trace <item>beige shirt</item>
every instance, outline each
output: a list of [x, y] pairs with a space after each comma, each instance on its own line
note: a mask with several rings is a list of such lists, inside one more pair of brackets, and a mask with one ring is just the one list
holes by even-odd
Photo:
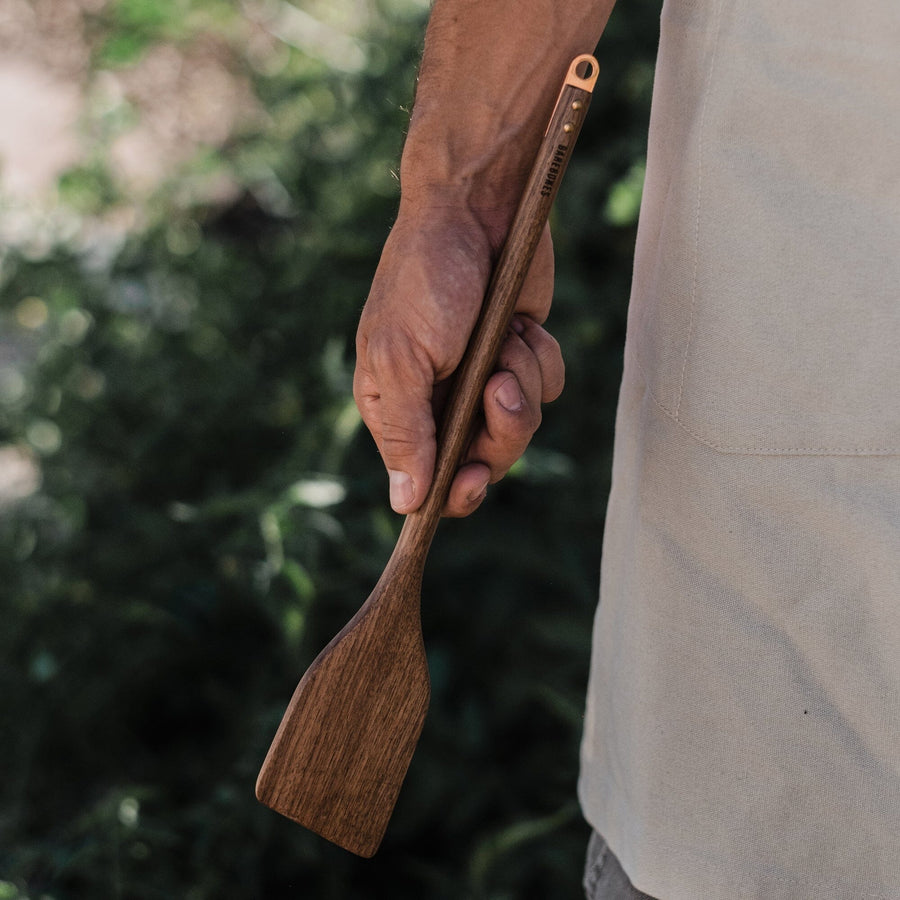
[[582, 756], [581, 797], [586, 818], [606, 839], [637, 888], [663, 900], [900, 898], [900, 3], [894, 0], [667, 0], [664, 8], [616, 443]]

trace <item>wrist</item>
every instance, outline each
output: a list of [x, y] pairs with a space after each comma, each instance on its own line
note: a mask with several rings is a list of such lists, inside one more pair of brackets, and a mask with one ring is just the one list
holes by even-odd
[[498, 242], [501, 247], [505, 237], [506, 228], [499, 213], [492, 215], [472, 208], [466, 198], [466, 190], [457, 190], [455, 186], [432, 185], [425, 189], [401, 195], [396, 221], [392, 228], [392, 235], [401, 234], [405, 240], [434, 242], [436, 246], [447, 243], [464, 249], [472, 259], [483, 259], [490, 267], [496, 259]]
[[460, 229], [479, 232], [487, 242], [493, 255], [500, 251], [518, 204], [528, 172], [453, 173], [445, 176], [430, 169], [428, 173], [417, 174], [404, 180], [401, 175], [401, 197], [398, 215], [411, 221], [428, 222], [442, 222]]
[[466, 110], [465, 123], [456, 123], [453, 109], [440, 115], [441, 107], [418, 98], [400, 164], [401, 203], [411, 210], [456, 212], [466, 209], [483, 227], [495, 249], [501, 245], [517, 207], [541, 137], [541, 129], [534, 124], [536, 117], [508, 116], [483, 104], [480, 98], [471, 98], [461, 106]]

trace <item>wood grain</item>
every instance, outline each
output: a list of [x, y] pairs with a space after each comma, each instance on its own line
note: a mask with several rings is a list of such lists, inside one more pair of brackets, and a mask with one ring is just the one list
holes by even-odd
[[491, 281], [476, 328], [458, 372], [440, 431], [434, 479], [423, 506], [407, 517], [395, 548], [377, 586], [355, 616], [317, 657], [297, 686], [259, 773], [256, 790], [259, 801], [359, 856], [372, 856], [380, 845], [423, 726], [431, 693], [420, 618], [420, 595], [424, 565], [455, 473], [470, 440], [485, 385], [496, 364], [496, 358], [515, 309], [516, 302], [589, 105], [598, 64], [587, 55], [572, 62]]

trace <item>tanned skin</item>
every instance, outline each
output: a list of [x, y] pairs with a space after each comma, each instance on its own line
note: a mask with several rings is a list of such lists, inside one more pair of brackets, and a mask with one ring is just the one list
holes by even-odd
[[[374, 437], [390, 477], [391, 504], [397, 512], [408, 513], [419, 507], [430, 485], [435, 459], [435, 414], [445, 382], [461, 360], [495, 262], [566, 71], [574, 56], [594, 51], [615, 0], [436, 0], [427, 30], [415, 102], [400, 167], [401, 197], [397, 220], [386, 242], [359, 325], [354, 394], [364, 421]], [[558, 343], [543, 327], [553, 299], [553, 246], [547, 229], [541, 241], [500, 354], [499, 363], [484, 392], [484, 421], [452, 486], [444, 514], [464, 517], [479, 507], [489, 484], [499, 481], [525, 450], [541, 419], [541, 404], [554, 400], [564, 387], [564, 364]]]

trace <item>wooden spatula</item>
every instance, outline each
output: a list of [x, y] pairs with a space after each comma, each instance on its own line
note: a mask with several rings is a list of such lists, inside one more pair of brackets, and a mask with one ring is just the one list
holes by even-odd
[[458, 373], [439, 436], [435, 476], [421, 509], [407, 516], [394, 551], [376, 587], [355, 616], [318, 656], [297, 686], [259, 773], [255, 794], [262, 803], [350, 851], [367, 858], [377, 852], [423, 725], [431, 693], [420, 620], [420, 590], [425, 560], [458, 465], [469, 441], [487, 379], [492, 373], [521, 288], [587, 110], [597, 74], [597, 61], [585, 54], [572, 62], [486, 295], [481, 315]]

